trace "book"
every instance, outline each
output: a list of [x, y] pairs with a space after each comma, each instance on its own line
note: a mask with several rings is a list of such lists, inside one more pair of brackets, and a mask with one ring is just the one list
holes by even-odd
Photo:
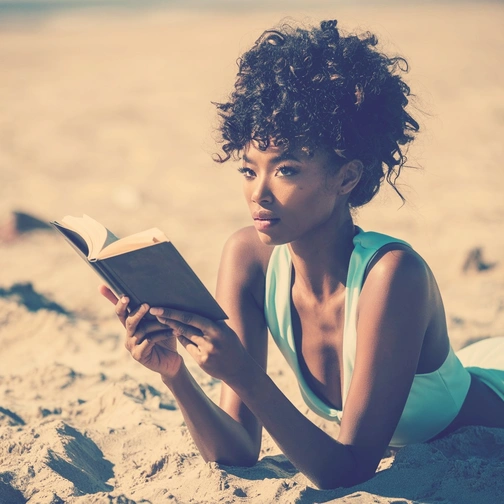
[[145, 303], [152, 307], [168, 307], [197, 314], [213, 320], [222, 320], [228, 317], [192, 269], [162, 231], [157, 228], [149, 229], [120, 239], [99, 222], [86, 215], [82, 217], [66, 216], [59, 221], [52, 221], [51, 225], [63, 236], [76, 251], [95, 271], [118, 297], [127, 296], [130, 300], [128, 307], [130, 311]]

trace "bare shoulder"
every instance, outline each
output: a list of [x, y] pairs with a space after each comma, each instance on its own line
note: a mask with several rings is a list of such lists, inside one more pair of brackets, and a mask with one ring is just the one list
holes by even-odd
[[439, 368], [446, 358], [449, 346], [445, 313], [442, 297], [432, 271], [422, 257], [412, 249], [403, 245], [395, 244], [380, 251], [371, 264], [361, 292], [358, 309], [362, 326], [368, 329], [367, 333], [370, 338], [374, 338], [382, 344], [384, 342], [391, 348], [402, 339], [409, 345], [395, 355], [408, 356], [416, 363], [416, 373], [430, 372]]
[[223, 257], [223, 261], [229, 261], [249, 273], [253, 271], [257, 273], [261, 272], [265, 274], [270, 256], [273, 250], [272, 246], [265, 245], [259, 238], [257, 232], [253, 226], [248, 226], [237, 231], [231, 235], [224, 246]]
[[423, 258], [409, 246], [394, 243], [382, 248], [370, 262], [362, 289], [361, 306], [374, 307], [377, 303], [384, 306], [390, 303], [400, 306], [404, 303], [408, 303], [422, 309], [424, 314], [429, 318], [441, 307], [442, 303], [438, 287], [432, 272]]
[[432, 272], [423, 258], [415, 251], [406, 245], [396, 243], [392, 243], [379, 250], [368, 266], [366, 278], [366, 283], [377, 284], [389, 283], [393, 282], [398, 284], [412, 287], [422, 285], [426, 287], [433, 286], [435, 282]]
[[219, 268], [219, 284], [227, 289], [233, 291], [246, 289], [251, 293], [259, 304], [262, 304], [264, 294], [265, 276], [268, 264], [273, 248], [261, 242], [254, 227], [250, 226], [241, 229], [232, 234], [227, 241], [224, 247]]

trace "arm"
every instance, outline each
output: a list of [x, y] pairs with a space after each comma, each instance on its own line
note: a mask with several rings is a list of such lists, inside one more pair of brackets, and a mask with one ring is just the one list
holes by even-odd
[[[236, 393], [223, 382], [221, 391], [220, 408], [210, 401], [184, 367], [181, 375], [174, 380], [164, 380], [176, 398], [188, 427], [204, 459], [232, 465], [253, 465], [258, 459], [261, 444], [262, 430], [261, 425]], [[254, 229], [239, 230], [228, 241], [223, 251], [218, 277], [216, 298], [229, 317], [228, 325], [238, 337], [242, 347], [251, 358], [262, 369], [266, 369], [267, 349], [267, 329], [262, 308], [264, 287], [264, 266], [267, 262], [271, 249], [261, 246]], [[219, 351], [224, 363], [237, 362], [237, 355], [226, 352], [226, 348], [234, 348], [230, 341], [224, 341]], [[179, 339], [190, 353], [196, 348], [184, 337]], [[201, 349], [210, 351], [207, 359], [211, 360], [214, 349]], [[234, 334], [227, 333], [228, 338], [234, 340]], [[197, 360], [201, 358], [199, 354], [194, 356]], [[240, 357], [246, 352], [238, 352]]]
[[[372, 477], [398, 422], [406, 401], [416, 369], [424, 336], [430, 315], [430, 277], [424, 263], [411, 252], [397, 251], [388, 253], [370, 273], [362, 293], [359, 311], [357, 358], [349, 394], [345, 406], [339, 439], [335, 440], [313, 424], [292, 405], [254, 360], [247, 354], [243, 355], [239, 366], [240, 372], [224, 374], [220, 377], [227, 383], [261, 422], [293, 464], [320, 488], [333, 488], [339, 486], [350, 486]], [[217, 341], [220, 337], [218, 328], [209, 326], [204, 320], [171, 311], [165, 313], [174, 331], [182, 333], [197, 346], [201, 337], [186, 324], [190, 324]], [[206, 370], [212, 375], [216, 370], [207, 361]]]
[[239, 422], [233, 418], [209, 399], [183, 364], [175, 377], [162, 377], [164, 382], [168, 387], [177, 401], [184, 418], [187, 427], [202, 456], [205, 461], [216, 461], [227, 465], [250, 466], [257, 462], [260, 445], [260, 441], [250, 435], [249, 431]]
[[[190, 374], [176, 348], [176, 338], [171, 329], [163, 324], [142, 319], [150, 308], [145, 304], [129, 315], [127, 311], [127, 299], [118, 300], [108, 288], [101, 286], [100, 291], [107, 299], [116, 305], [116, 313], [126, 329], [126, 347], [135, 359], [150, 369], [160, 373], [164, 383], [168, 386], [177, 401], [189, 430], [204, 459], [232, 465], [252, 465], [257, 461], [261, 440], [261, 427], [258, 421], [231, 389], [223, 385], [221, 408], [214, 404], [205, 394]], [[229, 325], [234, 328], [239, 337], [222, 322], [221, 327], [227, 329], [226, 336], [231, 341], [223, 345], [220, 352], [224, 362], [234, 363], [238, 360], [232, 351], [239, 355], [248, 352], [262, 367], [266, 366], [267, 334], [264, 316], [260, 307], [262, 301], [257, 298], [263, 291], [264, 278], [263, 265], [267, 258], [264, 252], [257, 254], [257, 248], [248, 238], [253, 237], [258, 242], [257, 235], [243, 229], [230, 238], [224, 250], [219, 272], [218, 291], [218, 300], [230, 318]], [[205, 347], [206, 357], [210, 358], [214, 349]], [[187, 347], [189, 341], [181, 336], [178, 340]]]
[[407, 400], [418, 365], [425, 338], [440, 302], [432, 274], [422, 259], [414, 251], [403, 249], [386, 252], [372, 268], [364, 284], [359, 301], [358, 310], [356, 360], [341, 425], [339, 440], [350, 446], [356, 459], [360, 460], [370, 476], [377, 466], [396, 428]]
[[363, 289], [359, 303], [356, 360], [349, 393], [347, 398], [338, 441], [333, 440], [297, 412], [278, 389], [251, 363], [246, 367], [249, 378], [245, 381], [237, 380], [231, 383], [249, 407], [258, 416], [265, 427], [293, 463], [319, 487], [349, 486], [372, 477], [395, 430], [408, 396], [417, 366], [426, 330], [432, 316], [433, 280], [424, 262], [411, 251], [396, 250], [386, 254], [371, 271]]

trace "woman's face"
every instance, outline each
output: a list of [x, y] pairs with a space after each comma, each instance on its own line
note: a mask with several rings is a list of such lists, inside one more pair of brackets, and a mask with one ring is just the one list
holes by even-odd
[[242, 167], [238, 168], [244, 177], [244, 192], [257, 230], [262, 241], [267, 244], [275, 245], [292, 242], [304, 238], [308, 238], [318, 231], [324, 231], [327, 226], [335, 226], [348, 212], [345, 195], [340, 194], [343, 184], [343, 171], [334, 166], [335, 161], [334, 154], [322, 149], [315, 150], [311, 156], [299, 149], [288, 151], [280, 147], [270, 145], [266, 150], [260, 150], [256, 142], [250, 142], [244, 150], [242, 160]]

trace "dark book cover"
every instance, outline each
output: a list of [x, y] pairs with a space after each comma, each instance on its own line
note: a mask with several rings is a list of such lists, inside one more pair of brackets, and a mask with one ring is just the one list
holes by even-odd
[[87, 257], [88, 249], [83, 239], [76, 233], [52, 221], [54, 226], [67, 240], [80, 256], [84, 259], [118, 296], [124, 295], [130, 298], [129, 309], [133, 310], [141, 304], [146, 303], [152, 307], [165, 307], [177, 309], [197, 314], [213, 320], [227, 320], [227, 316], [201, 281], [176, 249], [171, 242], [161, 242], [142, 248], [104, 259], [89, 261]]
[[123, 288], [124, 292], [119, 292], [130, 297], [130, 308], [134, 308], [143, 302], [152, 307], [169, 307], [198, 314], [213, 320], [227, 319], [226, 315], [200, 280], [176, 249], [171, 242], [161, 242], [150, 246], [108, 258], [91, 262], [92, 266], [104, 269], [106, 274], [110, 275], [112, 283]]

